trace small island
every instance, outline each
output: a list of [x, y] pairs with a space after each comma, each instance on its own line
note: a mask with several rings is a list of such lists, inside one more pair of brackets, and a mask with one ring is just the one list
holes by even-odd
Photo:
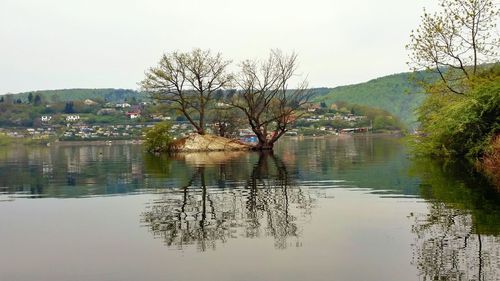
[[244, 143], [238, 140], [226, 138], [218, 136], [212, 135], [206, 135], [192, 134], [190, 136], [176, 140], [171, 143], [169, 147], [169, 152], [202, 152], [225, 151], [240, 151], [251, 150], [254, 148], [252, 145]]
[[[249, 149], [250, 146], [223, 139], [226, 135], [226, 127], [231, 126], [234, 121], [234, 117], [238, 115], [246, 121], [258, 141], [252, 148], [256, 150], [272, 150], [275, 143], [304, 112], [302, 108], [308, 104], [311, 96], [305, 80], [301, 82], [293, 89], [288, 87], [292, 77], [297, 76], [297, 53], [285, 54], [280, 50], [272, 50], [268, 58], [262, 61], [248, 60], [241, 62], [238, 73], [229, 73], [227, 69], [231, 62], [223, 58], [221, 53], [214, 54], [209, 50], [194, 49], [190, 52], [174, 52], [163, 55], [157, 66], [150, 68], [145, 74], [144, 80], [140, 82], [141, 88], [155, 101], [164, 103], [183, 115], [195, 129], [197, 134], [204, 137], [191, 136], [176, 142], [170, 148], [158, 147], [150, 147], [155, 151], [197, 151]], [[214, 115], [218, 128], [219, 138], [211, 137], [205, 137], [206, 131], [206, 122], [208, 115]]]

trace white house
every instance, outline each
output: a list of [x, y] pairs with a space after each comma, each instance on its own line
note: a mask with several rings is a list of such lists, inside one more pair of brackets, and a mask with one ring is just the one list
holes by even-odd
[[67, 115], [65, 119], [66, 119], [67, 122], [74, 122], [80, 120], [80, 116], [78, 115]]
[[41, 116], [41, 121], [44, 122], [49, 122], [52, 118], [52, 116], [44, 115], [45, 116]]
[[222, 102], [217, 102], [216, 105], [216, 107], [224, 108], [225, 107], [230, 107], [230, 104]]
[[114, 106], [117, 108], [127, 108], [131, 107], [131, 105], [127, 103], [119, 103]]

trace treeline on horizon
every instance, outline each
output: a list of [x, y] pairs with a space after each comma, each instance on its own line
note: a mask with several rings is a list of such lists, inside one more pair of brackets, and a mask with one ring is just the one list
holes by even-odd
[[[70, 89], [68, 90], [42, 91], [28, 92], [16, 95], [0, 97], [0, 127], [37, 127], [41, 125], [39, 116], [46, 115], [54, 116], [50, 124], [64, 124], [63, 114], [82, 114], [90, 117], [85, 120], [89, 123], [122, 123], [126, 120], [121, 111], [114, 114], [99, 114], [99, 110], [103, 109], [108, 104], [127, 102], [136, 107], [145, 100], [150, 101], [146, 95], [134, 90], [108, 89]], [[348, 103], [343, 101], [338, 101], [331, 103], [319, 102], [320, 107], [315, 112], [307, 115], [319, 115], [332, 116], [339, 114], [345, 115], [350, 114], [367, 117], [366, 119], [356, 122], [356, 126], [367, 127], [371, 126], [375, 130], [401, 130], [407, 127], [398, 117], [383, 109], [357, 104]], [[173, 116], [176, 121], [186, 121], [185, 117], [176, 113], [163, 104], [151, 104], [147, 107], [140, 107], [144, 115], [161, 113]], [[352, 127], [352, 124], [344, 120], [324, 120], [313, 124], [317, 127], [322, 126], [332, 126], [339, 129]], [[329, 88], [311, 89], [313, 95], [319, 96], [330, 90]], [[312, 125], [303, 120], [298, 120], [296, 126], [301, 127], [308, 127]], [[90, 105], [83, 102], [88, 98], [96, 103]], [[63, 100], [57, 96], [67, 94]], [[108, 98], [102, 99], [103, 93]], [[141, 121], [146, 121], [143, 117]]]
[[11, 97], [12, 101], [16, 104], [20, 99], [20, 103], [28, 103], [30, 94], [34, 96], [39, 95], [45, 103], [51, 103], [83, 100], [87, 99], [91, 99], [95, 101], [108, 102], [122, 102], [134, 98], [141, 100], [147, 98], [147, 97], [138, 91], [130, 89], [104, 88], [89, 89], [81, 88], [77, 88], [73, 89], [44, 90], [30, 91], [14, 94], [7, 94], [3, 95], [4, 99]]
[[[362, 83], [331, 88], [326, 87], [316, 88], [311, 88], [312, 102], [319, 103], [325, 103], [329, 105], [338, 102], [344, 102], [351, 105], [361, 105], [384, 110], [397, 117], [403, 122], [405, 126], [412, 128], [416, 126], [417, 119], [415, 111], [422, 102], [424, 98], [423, 89], [419, 81], [425, 80], [429, 81], [437, 79], [437, 74], [425, 71], [416, 71], [389, 75], [381, 77]], [[107, 88], [103, 89], [68, 89], [52, 90], [32, 91], [13, 94], [8, 94], [1, 96], [4, 100], [9, 99], [11, 103], [28, 103], [28, 97], [30, 93], [34, 96], [39, 95], [44, 103], [53, 103], [84, 100], [89, 99], [102, 103], [107, 102], [113, 103], [130, 101], [134, 99], [138, 101], [148, 101], [149, 97], [142, 92], [130, 89], [120, 89]]]

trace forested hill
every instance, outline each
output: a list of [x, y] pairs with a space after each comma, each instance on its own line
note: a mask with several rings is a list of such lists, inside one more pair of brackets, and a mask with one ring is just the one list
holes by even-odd
[[71, 101], [90, 99], [96, 100], [100, 100], [108, 102], [121, 102], [133, 99], [142, 100], [146, 98], [146, 95], [134, 90], [126, 89], [121, 89], [106, 88], [102, 89], [71, 89], [49, 90], [25, 92], [14, 95], [17, 100], [19, 98], [24, 101], [28, 99], [28, 96], [31, 92], [33, 96], [40, 95], [42, 99], [48, 102]]
[[314, 96], [313, 100], [316, 102], [323, 102], [329, 105], [335, 102], [342, 101], [352, 104], [359, 104], [384, 109], [397, 116], [408, 125], [412, 125], [416, 121], [415, 110], [422, 101], [425, 96], [421, 94], [422, 89], [416, 81], [432, 79], [436, 76], [430, 73], [423, 72], [409, 73], [405, 73], [395, 74], [374, 79], [364, 83], [342, 86], [331, 89], [327, 92], [322, 91]]
[[[70, 89], [48, 90], [33, 91], [14, 94], [14, 100], [21, 99], [21, 101], [26, 102], [30, 93], [34, 96], [40, 95], [43, 100], [47, 102], [78, 101], [76, 100], [94, 99], [92, 100], [100, 99], [109, 102], [123, 102], [131, 99], [135, 97], [138, 100], [143, 100], [148, 98], [146, 94], [141, 92], [129, 89], [99, 88], [97, 89]], [[323, 95], [331, 91], [331, 88], [313, 88], [310, 93], [314, 96], [318, 96]]]
[[[364, 105], [384, 109], [397, 116], [405, 123], [411, 126], [416, 120], [414, 111], [423, 99], [422, 90], [415, 81], [423, 79], [432, 79], [433, 75], [425, 72], [417, 72], [415, 73], [401, 73], [382, 77], [363, 83], [333, 88], [316, 88], [312, 89], [314, 102], [323, 102], [329, 105], [335, 102], [343, 101], [352, 104]], [[28, 96], [31, 92], [33, 96], [40, 95], [43, 100], [47, 102], [57, 102], [83, 100], [87, 99], [100, 100], [107, 102], [123, 102], [134, 98], [138, 101], [147, 99], [147, 95], [137, 91], [129, 89], [110, 89], [70, 89], [37, 91], [15, 94], [15, 99], [20, 99], [24, 102], [28, 100]]]

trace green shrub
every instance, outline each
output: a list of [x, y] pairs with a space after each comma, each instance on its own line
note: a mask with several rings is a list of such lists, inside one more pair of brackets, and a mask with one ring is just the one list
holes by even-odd
[[[481, 75], [469, 86], [470, 90], [464, 95], [459, 95], [437, 91], [429, 95], [419, 110], [420, 119], [424, 136], [417, 139], [416, 147], [418, 152], [440, 156], [453, 156], [480, 157], [489, 146], [492, 138], [500, 132], [500, 65], [496, 66]], [[439, 89], [439, 85], [434, 85], [434, 89]]]
[[147, 151], [152, 152], [159, 152], [168, 151], [169, 147], [173, 140], [172, 136], [170, 134], [171, 125], [167, 122], [157, 123], [153, 128], [147, 129], [145, 136], [145, 146]]

